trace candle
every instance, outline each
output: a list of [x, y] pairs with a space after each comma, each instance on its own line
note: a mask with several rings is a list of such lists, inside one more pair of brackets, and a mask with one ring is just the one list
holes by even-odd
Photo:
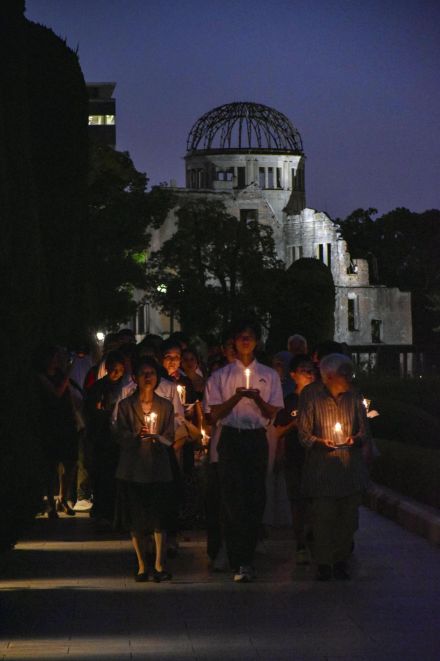
[[367, 413], [368, 413], [371, 400], [364, 398], [362, 402], [365, 408]]
[[205, 446], [208, 444], [209, 438], [204, 429], [202, 427], [201, 431], [202, 437], [202, 445]]
[[150, 431], [151, 419], [151, 415], [149, 414], [144, 414], [144, 425], [146, 428], [148, 434]]
[[156, 433], [157, 421], [157, 414], [154, 412], [152, 412], [148, 414], [144, 414], [144, 423], [148, 434], [154, 434]]
[[251, 372], [249, 368], [247, 368], [244, 370], [246, 382], [246, 389], [249, 389], [250, 387], [250, 374]]
[[186, 387], [181, 385], [177, 385], [177, 389], [179, 396], [180, 400], [183, 406], [186, 402]]
[[340, 422], [336, 422], [334, 427], [335, 437], [335, 445], [343, 445], [344, 443], [342, 436], [342, 426]]
[[151, 434], [155, 434], [156, 433], [157, 425], [157, 415], [155, 412], [151, 412], [150, 417], [150, 432]]

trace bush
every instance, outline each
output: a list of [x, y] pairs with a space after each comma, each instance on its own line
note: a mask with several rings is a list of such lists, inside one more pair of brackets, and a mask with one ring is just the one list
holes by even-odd
[[398, 441], [379, 439], [375, 439], [381, 455], [374, 461], [371, 473], [372, 480], [386, 486], [418, 501], [440, 509], [440, 450], [425, 448], [414, 445], [405, 445]]

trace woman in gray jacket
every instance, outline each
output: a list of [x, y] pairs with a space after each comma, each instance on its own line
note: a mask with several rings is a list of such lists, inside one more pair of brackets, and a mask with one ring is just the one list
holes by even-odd
[[136, 582], [146, 582], [149, 577], [146, 558], [148, 536], [153, 532], [156, 548], [155, 564], [152, 573], [153, 580], [157, 582], [172, 579], [171, 574], [165, 570], [164, 561], [166, 554], [166, 530], [173, 512], [173, 501], [174, 495], [170, 457], [174, 440], [174, 412], [172, 404], [167, 400], [156, 395], [154, 391], [159, 379], [157, 363], [151, 358], [143, 356], [135, 366], [134, 375], [138, 388], [132, 395], [120, 402], [115, 427], [115, 438], [120, 447], [120, 455], [116, 475], [118, 486], [117, 490], [115, 522], [116, 526], [130, 532], [138, 563], [138, 571], [135, 576]]

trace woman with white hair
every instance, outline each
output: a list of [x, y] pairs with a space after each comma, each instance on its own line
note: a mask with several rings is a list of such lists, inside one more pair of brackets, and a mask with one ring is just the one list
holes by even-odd
[[371, 444], [365, 410], [359, 394], [352, 385], [353, 364], [347, 356], [340, 354], [330, 354], [322, 359], [320, 364], [321, 382], [317, 382], [304, 389], [300, 396], [298, 425], [300, 442], [307, 449], [302, 481], [302, 496], [311, 499], [314, 546], [313, 555], [318, 566], [317, 579], [323, 581], [329, 580], [332, 576], [339, 580], [349, 580], [347, 561], [351, 552], [354, 534], [358, 526], [358, 508], [361, 502], [363, 491], [368, 483], [368, 474], [362, 453], [362, 446]]

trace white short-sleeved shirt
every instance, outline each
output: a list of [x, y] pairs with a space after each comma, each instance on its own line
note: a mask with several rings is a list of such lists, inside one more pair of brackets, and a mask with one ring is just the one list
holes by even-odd
[[[215, 371], [207, 382], [205, 394], [206, 406], [220, 405], [232, 397], [238, 388], [246, 386], [245, 367], [237, 358], [235, 361]], [[254, 360], [248, 367], [250, 374], [249, 388], [258, 389], [263, 400], [269, 404], [281, 409], [284, 405], [280, 378], [276, 371]], [[269, 419], [265, 418], [257, 405], [252, 399], [243, 397], [226, 417], [221, 419], [221, 424], [242, 429], [257, 429], [268, 425]]]

